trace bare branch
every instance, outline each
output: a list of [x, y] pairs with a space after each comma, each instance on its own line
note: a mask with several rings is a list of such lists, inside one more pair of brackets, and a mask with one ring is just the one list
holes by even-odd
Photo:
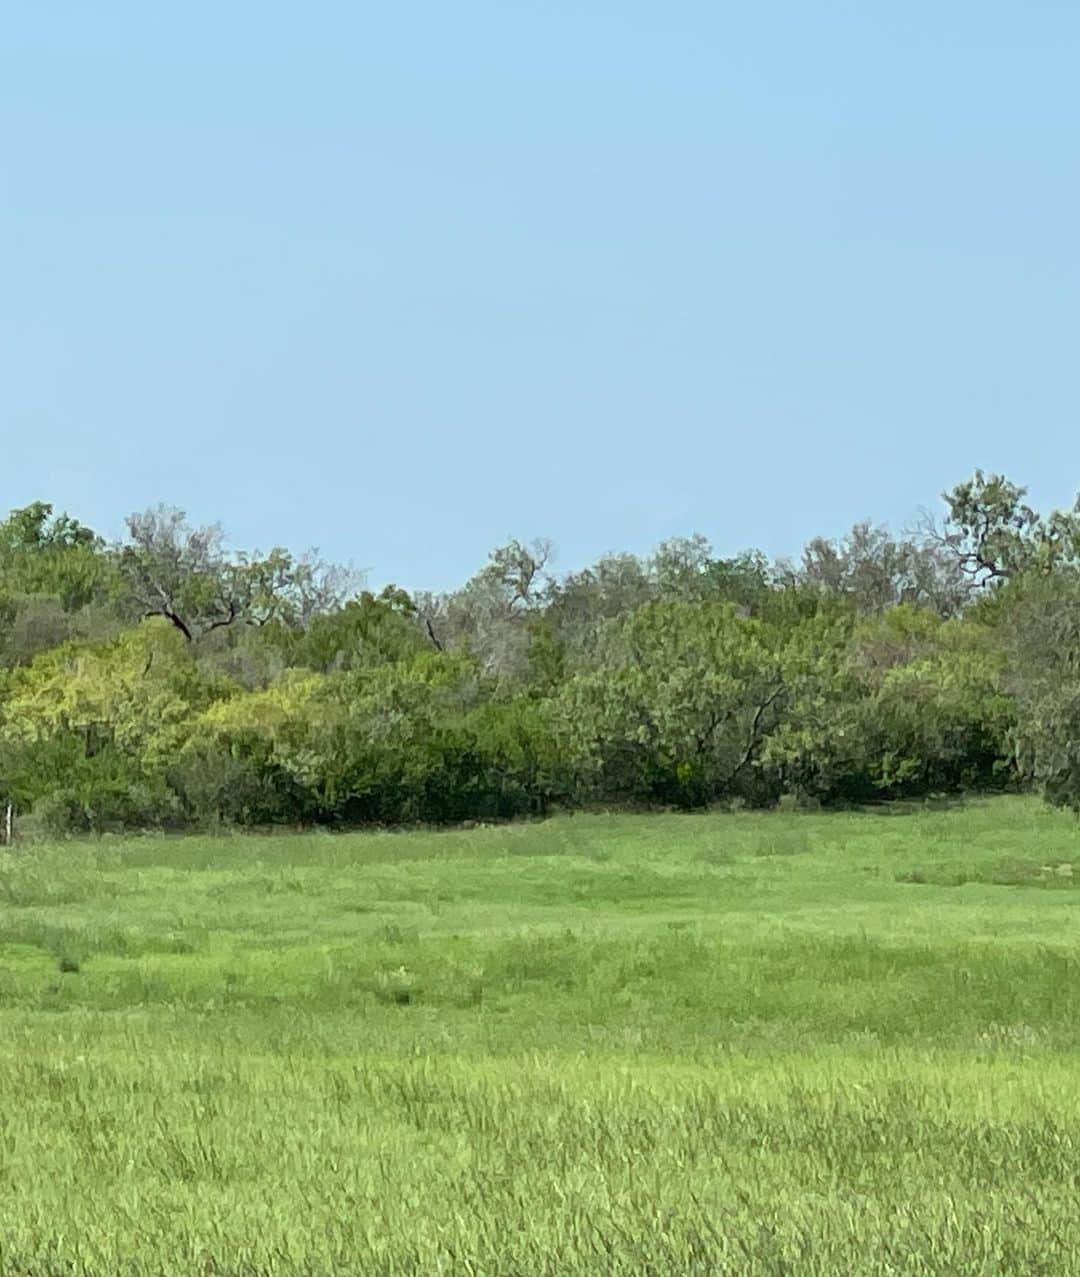
[[436, 650], [440, 652], [444, 652], [444, 646], [437, 636], [431, 621], [430, 617], [425, 616], [424, 619], [427, 633]]
[[732, 773], [729, 779], [729, 784], [734, 781], [752, 760], [753, 753], [759, 743], [761, 723], [765, 713], [787, 689], [785, 683], [780, 683], [766, 698], [758, 707], [752, 721], [745, 750], [742, 758]]

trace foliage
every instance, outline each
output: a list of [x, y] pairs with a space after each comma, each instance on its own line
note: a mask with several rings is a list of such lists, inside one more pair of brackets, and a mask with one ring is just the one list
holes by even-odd
[[944, 521], [898, 537], [865, 521], [837, 540], [812, 539], [798, 563], [770, 562], [756, 550], [722, 558], [702, 535], [667, 539], [650, 556], [609, 555], [580, 570], [556, 576], [549, 542], [508, 540], [461, 589], [441, 594], [359, 590], [356, 575], [311, 555], [234, 553], [219, 526], [193, 526], [180, 511], [162, 506], [129, 517], [126, 536], [113, 545], [42, 501], [15, 511], [0, 526], [0, 793], [54, 828], [102, 828], [130, 824], [440, 823], [547, 812], [552, 806], [770, 804], [785, 796], [833, 804], [1036, 783], [1055, 801], [1080, 807], [1080, 639], [1074, 619], [1080, 599], [1080, 509], [1039, 515], [1011, 480], [978, 472], [946, 495]]
[[793, 698], [790, 715], [768, 746], [768, 760], [781, 771], [785, 784], [796, 792], [823, 799], [855, 801], [999, 786], [1006, 780], [1011, 703], [1001, 688], [1001, 659], [975, 627], [944, 620], [904, 604], [855, 625], [843, 641], [818, 647], [816, 658], [804, 664], [800, 694]]
[[856, 524], [845, 538], [837, 542], [817, 537], [807, 545], [799, 569], [787, 569], [796, 582], [850, 599], [861, 613], [878, 613], [901, 604], [916, 604], [944, 616], [960, 613], [968, 595], [967, 580], [955, 553], [931, 541], [911, 537], [896, 539], [887, 530], [865, 522]]
[[130, 604], [145, 616], [162, 616], [189, 641], [239, 623], [262, 625], [275, 621], [290, 625], [300, 624], [341, 604], [348, 575], [328, 568], [313, 557], [298, 559], [280, 547], [263, 556], [225, 554], [221, 526], [192, 527], [182, 511], [161, 506], [128, 517], [128, 539], [115, 554]]
[[583, 792], [593, 798], [648, 801], [694, 806], [736, 793], [759, 744], [778, 719], [787, 690], [777, 640], [758, 620], [740, 619], [732, 605], [653, 602], [606, 628], [599, 667], [568, 681], [557, 702], [560, 737]]
[[944, 531], [935, 537], [939, 546], [952, 555], [973, 587], [986, 589], [1026, 575], [1043, 574], [1062, 567], [1076, 569], [1080, 564], [1080, 499], [1072, 511], [1054, 511], [1045, 518], [1024, 502], [1026, 490], [1001, 475], [987, 476], [977, 469], [972, 479], [955, 487], [945, 498], [948, 510]]
[[1025, 775], [1041, 784], [1051, 801], [1080, 810], [1080, 575], [1059, 573], [1012, 582], [1004, 593], [1004, 607], [994, 617], [999, 638], [1007, 657], [1005, 683], [1016, 703], [1013, 733], [1018, 763]]
[[5, 680], [0, 735], [0, 766], [9, 796], [26, 809], [41, 803], [50, 814], [47, 823], [99, 829], [113, 824], [166, 822], [176, 815], [175, 798], [164, 781], [164, 768], [186, 737], [198, 711], [230, 689], [206, 682], [177, 634], [157, 622], [127, 632], [105, 645], [67, 644], [35, 658], [28, 666], [11, 671]]

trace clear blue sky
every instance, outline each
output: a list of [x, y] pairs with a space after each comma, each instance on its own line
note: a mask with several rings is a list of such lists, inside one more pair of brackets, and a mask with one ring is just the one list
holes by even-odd
[[456, 585], [507, 535], [554, 537], [561, 568], [699, 529], [724, 553], [752, 545], [780, 554], [868, 515], [900, 525], [978, 464], [1028, 482], [1038, 504], [1070, 503], [1080, 482], [1080, 7], [1065, 3], [915, 0], [887, 3], [566, 0], [477, 2], [7, 0], [0, 40], [2, 299], [0, 303], [1, 506], [48, 498], [112, 535], [127, 512], [161, 500], [225, 525], [237, 546], [311, 546], [413, 588]]

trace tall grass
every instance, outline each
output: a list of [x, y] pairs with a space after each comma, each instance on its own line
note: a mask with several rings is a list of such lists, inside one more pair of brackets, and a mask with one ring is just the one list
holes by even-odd
[[546, 824], [437, 834], [107, 841], [32, 849], [0, 860], [0, 1273], [42, 1277], [58, 1274], [522, 1274], [1065, 1274], [1080, 1269], [1080, 967], [1070, 875], [1042, 871], [1080, 858], [1076, 824], [1024, 800], [1002, 800], [944, 813], [915, 808], [861, 814], [562, 818]]

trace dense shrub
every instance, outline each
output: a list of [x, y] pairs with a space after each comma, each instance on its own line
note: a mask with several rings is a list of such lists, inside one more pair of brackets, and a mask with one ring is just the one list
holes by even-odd
[[191, 528], [179, 512], [158, 508], [130, 518], [128, 538], [114, 546], [40, 502], [0, 523], [0, 796], [52, 832], [177, 825], [448, 822], [542, 814], [555, 805], [767, 806], [786, 794], [817, 803], [859, 802], [1034, 782], [1055, 801], [1080, 805], [1080, 512], [1037, 516], [1007, 479], [978, 475], [949, 494], [947, 521], [933, 534], [899, 540], [865, 523], [840, 542], [812, 541], [799, 564], [771, 563], [755, 552], [720, 560], [701, 537], [665, 542], [652, 557], [614, 556], [557, 580], [547, 572], [548, 546], [510, 541], [461, 589], [448, 595], [355, 591], [356, 581], [311, 557], [229, 555], [218, 528]]

